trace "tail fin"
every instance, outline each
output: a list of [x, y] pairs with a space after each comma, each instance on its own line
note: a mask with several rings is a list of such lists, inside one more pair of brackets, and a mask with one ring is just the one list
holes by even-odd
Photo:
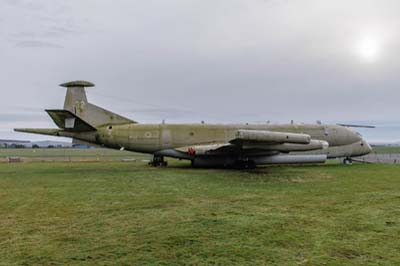
[[67, 91], [64, 104], [64, 109], [70, 112], [75, 115], [83, 121], [90, 126], [95, 127], [106, 125], [114, 125], [132, 123], [137, 123], [137, 122], [124, 117], [102, 108], [88, 102], [85, 91], [85, 87], [94, 87], [94, 84], [86, 81], [73, 81], [71, 82], [64, 83], [59, 86], [67, 87]]

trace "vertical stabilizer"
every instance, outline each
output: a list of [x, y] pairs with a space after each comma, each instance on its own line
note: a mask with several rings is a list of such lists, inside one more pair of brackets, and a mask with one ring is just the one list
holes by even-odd
[[92, 126], [96, 127], [103, 125], [112, 125], [132, 123], [138, 123], [134, 121], [119, 115], [97, 106], [88, 102], [85, 90], [85, 87], [94, 87], [94, 84], [86, 81], [73, 81], [71, 82], [64, 83], [59, 86], [67, 87], [67, 91], [64, 104], [64, 110], [68, 110]]
[[64, 105], [64, 110], [67, 110], [72, 112], [76, 114], [77, 112], [76, 108], [81, 108], [88, 104], [87, 98], [86, 96], [85, 87], [92, 87], [96, 86], [92, 83], [84, 81], [72, 81], [74, 82], [69, 82], [61, 84], [60, 86], [68, 88], [67, 89]]

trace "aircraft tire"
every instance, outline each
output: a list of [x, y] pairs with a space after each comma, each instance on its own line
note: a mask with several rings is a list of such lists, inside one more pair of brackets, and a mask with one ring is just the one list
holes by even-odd
[[256, 168], [256, 164], [251, 160], [247, 161], [238, 160], [235, 164], [235, 168], [240, 169], [246, 170], [249, 169], [254, 169]]
[[351, 158], [344, 158], [343, 160], [343, 164], [348, 165], [352, 165], [352, 163], [353, 163]]

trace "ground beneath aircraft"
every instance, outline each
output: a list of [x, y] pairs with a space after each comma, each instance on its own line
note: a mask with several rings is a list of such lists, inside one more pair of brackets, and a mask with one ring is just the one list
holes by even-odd
[[356, 159], [357, 161], [362, 162], [372, 163], [383, 164], [400, 164], [400, 153], [372, 153], [367, 155], [366, 155]]
[[336, 164], [317, 166], [267, 167], [249, 171], [190, 169], [185, 163], [173, 161], [170, 168], [150, 168], [143, 162], [35, 162], [14, 164], [0, 163], [0, 265], [377, 265], [396, 265], [400, 263], [400, 212], [400, 168], [396, 165], [355, 164], [351, 166]]

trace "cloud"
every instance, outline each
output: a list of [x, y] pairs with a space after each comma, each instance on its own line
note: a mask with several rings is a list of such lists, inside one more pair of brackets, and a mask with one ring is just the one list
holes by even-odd
[[[26, 0], [7, 0], [0, 10], [1, 24], [0, 38], [1, 70], [0, 82], [8, 99], [16, 99], [21, 106], [62, 107], [65, 91], [57, 86], [62, 81], [85, 79], [95, 82], [98, 87], [87, 89], [94, 103], [143, 122], [158, 122], [164, 119], [174, 122], [202, 120], [220, 122], [288, 121], [313, 122], [318, 119], [324, 121], [398, 121], [400, 91], [398, 78], [400, 38], [398, 31], [400, 2], [392, 0], [382, 2], [370, 0], [330, 1], [307, 0], [303, 1], [274, 1], [206, 0], [202, 1], [160, 0], [138, 1], [121, 0], [117, 3], [106, 0], [68, 1]], [[372, 64], [361, 61], [354, 47], [364, 35], [382, 37], [382, 53]], [[96, 91], [103, 92], [108, 97], [96, 98]], [[8, 110], [0, 104], [0, 114]]]
[[78, 32], [78, 31], [72, 28], [64, 26], [49, 26], [46, 32], [43, 33], [43, 36], [48, 37], [52, 37], [65, 36], [71, 34], [77, 34]]
[[26, 41], [21, 41], [16, 43], [16, 47], [23, 48], [58, 48], [63, 48], [63, 46], [53, 43], [41, 41], [33, 40], [28, 40]]
[[39, 113], [27, 112], [21, 112], [17, 113], [13, 112], [8, 112], [0, 113], [0, 123], [7, 123], [11, 122], [15, 123], [22, 122], [31, 122], [29, 123], [35, 122], [39, 122], [42, 120], [43, 116], [43, 115]]
[[17, 6], [22, 4], [26, 1], [22, 0], [5, 0], [4, 2], [8, 4], [13, 6]]
[[69, 8], [69, 4], [58, 1], [52, 1], [50, 2], [41, 0], [29, 1], [7, 1], [8, 5], [3, 5], [0, 11], [0, 15], [2, 19], [2, 24], [5, 26], [4, 31], [0, 31], [0, 37], [12, 41], [17, 48], [61, 48], [65, 45], [60, 45], [59, 43], [68, 41], [70, 38], [81, 33], [80, 27], [85, 24], [79, 17], [74, 15]]

